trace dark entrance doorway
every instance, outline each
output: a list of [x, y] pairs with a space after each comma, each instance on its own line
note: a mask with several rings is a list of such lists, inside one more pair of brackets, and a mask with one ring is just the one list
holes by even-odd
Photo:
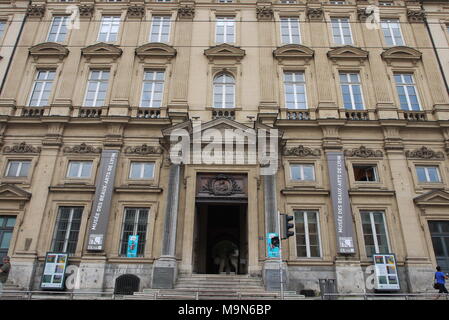
[[194, 260], [194, 272], [204, 274], [219, 274], [220, 272], [232, 274], [247, 274], [247, 241], [248, 237], [247, 232], [247, 203], [219, 203], [207, 202], [205, 203], [197, 202], [196, 209], [195, 237]]

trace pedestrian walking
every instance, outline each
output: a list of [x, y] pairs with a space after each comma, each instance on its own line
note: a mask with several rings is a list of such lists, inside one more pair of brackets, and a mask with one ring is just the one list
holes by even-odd
[[439, 290], [438, 295], [436, 299], [439, 299], [441, 293], [443, 293], [448, 294], [448, 291], [445, 286], [445, 280], [448, 279], [448, 276], [442, 272], [441, 273], [441, 268], [442, 267], [438, 266], [436, 268], [437, 271], [435, 273], [435, 281], [434, 288]]

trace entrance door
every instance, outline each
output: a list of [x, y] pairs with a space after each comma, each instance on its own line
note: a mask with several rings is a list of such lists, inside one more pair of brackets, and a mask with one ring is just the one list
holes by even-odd
[[432, 239], [432, 241], [437, 263], [441, 268], [443, 272], [449, 272], [449, 221], [429, 221], [429, 227]]
[[196, 242], [194, 250], [195, 272], [204, 274], [217, 274], [221, 273], [236, 274], [247, 274], [247, 215], [246, 204], [197, 203], [196, 222]]

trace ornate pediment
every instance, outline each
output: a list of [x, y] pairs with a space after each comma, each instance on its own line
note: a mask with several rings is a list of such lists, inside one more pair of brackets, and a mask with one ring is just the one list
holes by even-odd
[[441, 206], [441, 205], [445, 206], [449, 206], [449, 193], [446, 192], [441, 190], [433, 190], [429, 192], [419, 196], [413, 199], [416, 204], [420, 206], [430, 206], [434, 205]]
[[169, 61], [176, 56], [177, 52], [174, 48], [166, 44], [160, 43], [148, 43], [139, 47], [135, 50], [135, 54], [142, 60], [146, 58], [165, 58]]
[[410, 61], [416, 64], [416, 62], [420, 60], [422, 56], [421, 52], [415, 49], [409, 47], [403, 46], [397, 46], [388, 49], [384, 51], [381, 55], [383, 59], [390, 63], [394, 61]]
[[122, 55], [122, 50], [118, 46], [101, 42], [81, 49], [82, 53], [83, 57], [84, 56], [89, 60], [96, 57], [105, 58], [111, 58], [115, 60]]
[[132, 147], [130, 146], [126, 148], [125, 149], [125, 153], [128, 154], [135, 154], [142, 155], [157, 154], [155, 155], [161, 154], [163, 153], [163, 149], [161, 147], [157, 146], [149, 146], [146, 144], [142, 144], [144, 145]]
[[364, 146], [359, 146], [361, 147], [350, 150], [345, 150], [345, 156], [350, 157], [370, 158], [382, 158], [384, 153], [380, 150], [375, 150], [367, 148]]
[[239, 48], [225, 43], [210, 48], [205, 50], [204, 53], [209, 60], [212, 61], [217, 58], [229, 58], [237, 60], [238, 62], [246, 55], [245, 50]]
[[92, 153], [100, 153], [102, 152], [102, 148], [98, 147], [93, 147], [95, 146], [88, 145], [85, 143], [81, 143], [80, 145], [76, 145], [71, 147], [67, 146], [68, 147], [64, 147], [63, 152], [66, 153], [89, 154]]
[[313, 149], [299, 145], [298, 147], [288, 148], [284, 148], [284, 153], [283, 151], [284, 156], [306, 157], [318, 157], [322, 154], [320, 149]]
[[5, 146], [3, 149], [3, 153], [17, 153], [21, 154], [26, 153], [40, 153], [41, 151], [41, 147], [35, 147], [31, 145], [26, 144], [26, 142], [21, 142], [23, 143], [12, 145], [14, 146]]
[[0, 201], [4, 200], [9, 201], [14, 200], [21, 201], [25, 201], [30, 199], [31, 195], [32, 194], [14, 185], [10, 184], [3, 184], [1, 185], [0, 186]]
[[406, 151], [406, 157], [410, 159], [425, 159], [423, 160], [431, 159], [442, 160], [446, 157], [444, 157], [444, 153], [440, 151], [436, 152], [424, 146], [421, 147], [421, 148], [413, 150], [414, 151]]
[[356, 60], [363, 61], [367, 59], [369, 54], [369, 52], [361, 49], [361, 48], [354, 47], [349, 45], [345, 45], [347, 46], [340, 47], [330, 50], [327, 54], [329, 58], [335, 62], [335, 61], [340, 59], [351, 60]]
[[294, 59], [298, 60], [302, 59], [307, 61], [306, 62], [313, 58], [314, 54], [314, 50], [311, 49], [305, 46], [297, 44], [289, 44], [278, 48], [277, 49], [273, 51], [273, 56], [280, 61], [284, 59]]
[[60, 62], [64, 58], [69, 54], [69, 50], [65, 46], [58, 43], [52, 42], [46, 42], [34, 46], [30, 48], [29, 49], [29, 54], [33, 57], [35, 61], [41, 58], [47, 57], [52, 58], [56, 58], [60, 60]]

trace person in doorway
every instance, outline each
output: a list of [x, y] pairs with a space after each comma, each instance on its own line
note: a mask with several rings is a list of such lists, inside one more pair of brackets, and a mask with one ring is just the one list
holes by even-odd
[[435, 284], [436, 284], [435, 288], [439, 290], [438, 294], [439, 295], [435, 298], [438, 299], [440, 298], [440, 294], [443, 293], [448, 294], [448, 291], [445, 286], [445, 280], [448, 279], [448, 276], [442, 272], [441, 273], [441, 268], [442, 267], [438, 266], [436, 268], [437, 271], [435, 273]]
[[235, 274], [238, 274], [238, 264], [239, 250], [236, 248], [235, 247], [229, 255], [230, 264], [232, 265], [235, 271]]
[[10, 263], [10, 259], [9, 256], [5, 256], [3, 259], [3, 264], [0, 268], [0, 295], [2, 294], [4, 285], [6, 283], [9, 273], [11, 267]]
[[236, 247], [233, 242], [226, 240], [222, 240], [224, 241], [221, 241], [214, 247], [213, 252], [215, 259], [214, 257], [214, 262], [219, 265], [219, 268], [218, 273], [222, 273], [227, 272], [225, 273], [229, 275], [231, 267], [230, 262], [230, 254]]

